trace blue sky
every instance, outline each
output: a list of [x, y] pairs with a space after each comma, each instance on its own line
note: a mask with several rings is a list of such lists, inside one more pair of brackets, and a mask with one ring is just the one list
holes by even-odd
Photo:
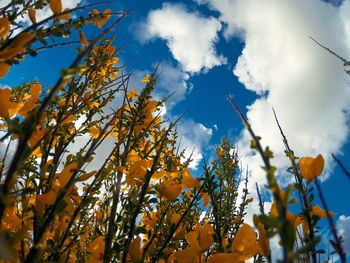
[[[341, 63], [313, 43], [308, 36], [312, 36], [345, 57], [350, 58], [350, 1], [288, 0], [236, 0], [134, 1], [119, 1], [113, 5], [114, 10], [130, 10], [130, 15], [121, 22], [115, 43], [122, 48], [119, 56], [129, 71], [134, 71], [136, 79], [151, 71], [161, 61], [159, 86], [156, 95], [161, 96], [177, 91], [173, 99], [166, 107], [166, 118], [174, 119], [183, 113], [187, 112], [178, 129], [189, 151], [196, 147], [193, 173], [200, 174], [201, 155], [210, 160], [214, 149], [220, 142], [222, 137], [226, 137], [239, 146], [239, 152], [244, 167], [248, 164], [251, 174], [251, 193], [255, 195], [253, 186], [256, 181], [263, 187], [265, 181], [260, 160], [249, 148], [249, 139], [239, 120], [230, 107], [225, 97], [230, 94], [237, 104], [247, 116], [257, 134], [261, 136], [265, 145], [270, 145], [276, 156], [273, 161], [279, 168], [279, 180], [284, 183], [291, 181], [285, 171], [288, 164], [283, 152], [283, 145], [274, 122], [271, 107], [275, 108], [285, 132], [297, 156], [315, 156], [319, 153], [324, 155], [327, 165], [322, 186], [331, 210], [337, 212], [336, 218], [340, 231], [349, 233], [350, 223], [350, 208], [346, 201], [350, 199], [349, 188], [350, 182], [334, 164], [330, 157], [331, 153], [336, 153], [345, 164], [349, 163], [350, 146], [349, 142], [349, 77], [344, 74]], [[49, 87], [54, 83], [59, 73], [58, 69], [70, 65], [76, 47], [70, 46], [40, 53], [38, 58], [27, 58], [26, 62], [13, 68], [6, 79], [0, 80], [0, 84], [13, 86], [25, 80], [37, 79]], [[346, 236], [346, 248], [350, 253], [350, 237]], [[84, 33], [88, 36], [95, 32], [91, 28]], [[137, 79], [132, 84], [139, 85]]]

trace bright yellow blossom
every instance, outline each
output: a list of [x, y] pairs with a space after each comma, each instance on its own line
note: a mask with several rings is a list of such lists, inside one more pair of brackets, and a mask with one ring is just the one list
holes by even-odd
[[315, 179], [322, 173], [324, 166], [324, 160], [323, 156], [319, 154], [316, 158], [308, 157], [302, 157], [300, 160], [299, 164], [301, 175], [306, 179], [308, 183], [312, 182]]

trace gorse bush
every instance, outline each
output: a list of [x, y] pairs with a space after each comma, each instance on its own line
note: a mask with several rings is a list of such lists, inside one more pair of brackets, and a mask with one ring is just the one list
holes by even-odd
[[[60, 0], [18, 1], [0, 8], [0, 77], [4, 78], [9, 70], [16, 70], [13, 64], [24, 63], [26, 58], [46, 49], [71, 44], [80, 45], [70, 67], [62, 70], [55, 86], [44, 88], [39, 81], [27, 81], [16, 87], [0, 89], [0, 126], [1, 130], [0, 183], [0, 261], [6, 262], [238, 262], [251, 259], [255, 262], [273, 262], [270, 247], [271, 238], [279, 236], [283, 262], [319, 262], [322, 251], [317, 248], [320, 241], [318, 223], [321, 218], [329, 218], [334, 237], [330, 242], [343, 263], [347, 260], [341, 246], [341, 239], [336, 232], [331, 218], [333, 213], [314, 204], [314, 185], [319, 189], [317, 178], [322, 172], [324, 164], [323, 156], [296, 158], [281, 130], [295, 183], [282, 190], [275, 178], [276, 167], [272, 165], [273, 154], [268, 147], [264, 149], [246, 119], [229, 98], [231, 103], [252, 136], [252, 146], [262, 157], [273, 202], [270, 211], [266, 211], [259, 192], [260, 214], [254, 215], [254, 226], [245, 223], [247, 208], [252, 201], [248, 188], [248, 175], [241, 172], [237, 152], [228, 140], [223, 139], [211, 164], [204, 164], [202, 175], [196, 178], [189, 171], [190, 161], [178, 147], [177, 120], [169, 123], [161, 119], [160, 107], [171, 97], [160, 101], [154, 100], [152, 93], [157, 83], [157, 70], [140, 80], [144, 85], [141, 91], [129, 88], [130, 74], [124, 73], [119, 61], [117, 48], [113, 46], [114, 33], [120, 21], [127, 14], [109, 9], [98, 11], [100, 4], [64, 9]], [[101, 31], [95, 38], [88, 39], [82, 31], [91, 23]], [[52, 16], [38, 22], [35, 14], [42, 9], [50, 9]], [[95, 160], [101, 147], [107, 152], [105, 160], [97, 165]], [[65, 41], [73, 32], [79, 32], [79, 41]], [[290, 211], [292, 205], [300, 210], [297, 214]], [[323, 207], [326, 201], [321, 197]]]

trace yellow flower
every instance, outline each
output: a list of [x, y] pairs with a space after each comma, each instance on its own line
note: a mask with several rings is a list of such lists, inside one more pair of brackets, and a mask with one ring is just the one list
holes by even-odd
[[151, 75], [150, 74], [146, 74], [146, 76], [140, 81], [143, 83], [149, 83], [151, 79]]
[[200, 187], [200, 184], [198, 180], [193, 177], [192, 176], [188, 168], [187, 167], [184, 171], [184, 176], [182, 181], [184, 188], [196, 188], [198, 191]]
[[174, 200], [178, 197], [182, 190], [182, 186], [178, 184], [171, 183], [166, 181], [161, 184], [158, 189], [162, 196], [163, 197], [168, 200], [170, 201]]
[[199, 230], [199, 245], [201, 249], [202, 252], [206, 251], [212, 244], [213, 242], [213, 233], [214, 231], [211, 225], [207, 223]]
[[89, 131], [90, 135], [96, 139], [100, 136], [101, 130], [95, 127], [90, 127], [88, 131]]
[[39, 83], [36, 83], [32, 85], [30, 89], [30, 97], [26, 103], [21, 109], [19, 112], [23, 117], [26, 117], [28, 112], [34, 109], [35, 106], [39, 98], [39, 94], [41, 93], [42, 89]]
[[25, 51], [25, 45], [32, 40], [35, 36], [35, 35], [28, 32], [21, 32], [20, 34], [16, 36], [12, 42], [9, 47], [0, 52], [0, 62], [4, 62], [13, 58], [22, 52]]
[[307, 181], [309, 183], [311, 182], [321, 174], [323, 170], [324, 166], [324, 160], [323, 156], [319, 154], [316, 158], [308, 157], [302, 157], [300, 160], [299, 165], [301, 174]]
[[[70, 18], [70, 13], [66, 13], [66, 14], [59, 15], [57, 18], [61, 20], [66, 20], [67, 22]], [[69, 8], [66, 8], [62, 11], [65, 12], [69, 10]]]
[[131, 241], [129, 251], [129, 256], [131, 260], [131, 262], [136, 263], [141, 262], [142, 256], [141, 238], [139, 236], [137, 237]]
[[238, 259], [239, 257], [239, 255], [235, 253], [219, 253], [212, 256], [208, 259], [207, 263], [243, 263], [244, 261]]
[[30, 19], [33, 24], [36, 24], [36, 10], [32, 8], [29, 8], [28, 10], [28, 14]]
[[10, 23], [8, 18], [5, 16], [6, 17], [1, 17], [0, 20], [0, 38], [6, 38], [8, 35], [10, 27]]
[[11, 99], [11, 93], [10, 89], [0, 89], [0, 117], [4, 118], [5, 119], [9, 119], [14, 115], [22, 108], [23, 104], [18, 102], [16, 103], [12, 102]]
[[252, 227], [247, 224], [243, 224], [236, 234], [232, 243], [232, 245], [231, 252], [239, 254], [239, 260], [245, 260], [250, 258], [254, 256], [258, 253], [260, 247], [259, 246], [257, 242], [257, 237]]
[[130, 185], [133, 185], [138, 182], [142, 182], [142, 181], [147, 173], [147, 170], [148, 164], [147, 160], [139, 160], [131, 165], [130, 168], [129, 172], [126, 178], [126, 183]]
[[89, 43], [86, 39], [84, 34], [83, 31], [80, 31], [79, 33], [80, 37], [80, 41], [82, 45], [87, 46], [89, 45]]
[[180, 221], [181, 217], [181, 215], [177, 213], [173, 214], [171, 216], [171, 223], [175, 225]]
[[196, 230], [190, 232], [186, 235], [186, 239], [189, 245], [189, 247], [183, 250], [175, 252], [175, 257], [177, 262], [180, 263], [189, 263], [194, 261], [196, 257], [198, 257], [204, 252], [212, 245], [213, 241], [213, 234], [214, 230], [210, 224], [205, 224], [203, 227], [199, 228], [198, 226]]
[[98, 17], [93, 20], [93, 24], [97, 25], [100, 28], [102, 28], [105, 23], [107, 22], [110, 17], [112, 13], [111, 9], [106, 9], [103, 14], [100, 14], [100, 12], [98, 10], [94, 9], [91, 14], [94, 17]]
[[55, 15], [56, 15], [62, 12], [62, 4], [61, 0], [50, 0], [50, 8]]
[[105, 245], [104, 237], [102, 236], [100, 236], [91, 242], [88, 248], [88, 252], [92, 253], [88, 262], [89, 263], [102, 262], [103, 257], [104, 253]]
[[203, 206], [208, 206], [210, 202], [209, 200], [209, 196], [208, 193], [203, 193]]
[[96, 174], [96, 170], [93, 171], [88, 173], [86, 173], [82, 175], [78, 178], [76, 179], [79, 181], [83, 181], [87, 180]]
[[21, 225], [21, 221], [17, 214], [17, 208], [13, 206], [10, 206], [5, 208], [4, 214], [0, 224], [0, 227], [6, 229], [13, 231], [18, 230], [18, 229]]
[[140, 160], [141, 160], [141, 159], [135, 150], [132, 149], [128, 154], [127, 158], [127, 162], [130, 164], [134, 163]]
[[10, 69], [10, 65], [6, 63], [0, 63], [0, 78], [1, 78], [5, 77]]
[[53, 205], [56, 201], [57, 197], [57, 193], [55, 191], [51, 190], [46, 193], [41, 195], [37, 195], [35, 199], [40, 201], [45, 204], [49, 205]]
[[[288, 210], [286, 212], [286, 219], [289, 220], [293, 227], [296, 228], [296, 227], [303, 222], [300, 220], [300, 216], [297, 216], [293, 214], [293, 213]], [[278, 211], [276, 202], [274, 201], [272, 204], [270, 212], [271, 215], [275, 217], [279, 217], [279, 213]]]
[[135, 88], [133, 89], [127, 93], [127, 97], [128, 99], [132, 99], [136, 97], [137, 96], [137, 92]]
[[71, 178], [73, 174], [73, 172], [77, 169], [77, 165], [78, 166], [76, 162], [71, 162], [73, 163], [68, 164], [61, 172], [56, 175], [56, 179], [54, 185], [54, 191], [55, 189], [58, 193], [58, 190], [64, 188]]
[[[327, 215], [326, 211], [322, 209], [318, 204], [317, 206], [313, 207], [310, 213], [312, 215], [318, 216], [318, 217], [322, 218], [326, 218], [327, 216]], [[332, 212], [329, 211], [330, 216], [334, 216], [335, 214], [336, 213]]]
[[39, 124], [36, 128], [36, 129], [32, 134], [28, 142], [30, 146], [35, 147], [43, 138], [49, 131], [49, 128], [46, 128], [42, 129]]
[[270, 247], [269, 240], [266, 235], [266, 232], [265, 227], [260, 221], [257, 215], [254, 215], [253, 218], [254, 223], [259, 232], [259, 236], [258, 243], [264, 256], [268, 256], [270, 253]]

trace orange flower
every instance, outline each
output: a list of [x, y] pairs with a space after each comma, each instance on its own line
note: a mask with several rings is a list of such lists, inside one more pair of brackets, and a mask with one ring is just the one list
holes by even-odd
[[56, 201], [57, 197], [57, 193], [55, 191], [51, 190], [46, 193], [41, 195], [38, 195], [36, 196], [36, 200], [38, 200], [45, 204], [49, 205], [53, 205]]
[[269, 240], [266, 236], [266, 233], [264, 225], [261, 223], [259, 223], [257, 227], [259, 232], [259, 238], [258, 242], [263, 254], [263, 255], [268, 256], [270, 253], [270, 247]]
[[169, 182], [163, 182], [159, 187], [159, 191], [164, 198], [170, 201], [174, 200], [178, 197], [182, 190], [182, 186], [178, 184], [173, 184]]
[[324, 160], [323, 156], [319, 154], [316, 158], [308, 157], [302, 157], [300, 160], [299, 165], [301, 174], [307, 181], [309, 183], [311, 182], [321, 174], [323, 170], [324, 166]]
[[43, 129], [38, 125], [35, 130], [32, 134], [28, 142], [30, 146], [35, 147], [43, 138], [49, 131], [49, 129], [47, 128]]
[[208, 206], [210, 202], [209, 200], [209, 196], [208, 193], [203, 193], [203, 206]]
[[83, 32], [84, 31], [80, 31], [79, 33], [80, 37], [80, 41], [82, 45], [87, 46], [89, 45], [89, 43], [85, 37], [85, 36]]
[[92, 127], [88, 129], [89, 132], [91, 136], [95, 138], [96, 139], [100, 136], [101, 130], [95, 127]]
[[260, 248], [259, 244], [257, 242], [256, 238], [256, 234], [251, 226], [247, 224], [243, 224], [236, 234], [232, 243], [231, 253], [219, 253], [210, 257], [207, 262], [212, 263], [242, 263], [246, 260], [254, 256], [259, 252]]
[[21, 32], [20, 34], [16, 36], [12, 42], [9, 47], [0, 52], [0, 62], [4, 62], [13, 58], [22, 52], [25, 51], [25, 45], [32, 40], [35, 36], [35, 35], [28, 32]]
[[139, 236], [137, 237], [131, 241], [129, 251], [129, 253], [128, 253], [131, 260], [131, 262], [136, 263], [141, 262], [142, 256], [141, 238]]
[[106, 9], [103, 14], [100, 14], [100, 12], [98, 10], [94, 9], [91, 14], [94, 18], [94, 16], [99, 16], [93, 22], [93, 24], [97, 25], [100, 28], [102, 28], [105, 23], [107, 22], [110, 17], [112, 13], [111, 9]]
[[28, 112], [34, 109], [39, 98], [39, 94], [41, 93], [42, 89], [40, 85], [41, 84], [36, 83], [32, 85], [30, 89], [30, 94], [31, 96], [26, 103], [21, 109], [19, 112], [23, 117], [26, 117]]
[[54, 190], [57, 191], [60, 189], [64, 188], [71, 178], [71, 175], [72, 177], [74, 171], [76, 170], [78, 165], [76, 162], [72, 162], [66, 166], [65, 167], [62, 171], [56, 175], [56, 179], [54, 185]]
[[207, 263], [243, 263], [244, 261], [237, 259], [240, 257], [235, 253], [219, 253], [212, 256], [208, 259]]
[[[326, 211], [322, 209], [318, 204], [317, 206], [313, 207], [310, 213], [312, 215], [318, 216], [318, 217], [322, 218], [326, 218], [327, 216], [327, 215]], [[336, 213], [332, 212], [329, 211], [330, 216], [334, 216], [335, 214]]]
[[6, 63], [0, 63], [0, 78], [1, 78], [5, 77], [10, 69], [10, 65]]
[[[300, 216], [297, 216], [293, 214], [293, 213], [288, 210], [286, 212], [286, 219], [289, 220], [293, 227], [296, 228], [296, 227], [303, 222], [300, 220]], [[275, 217], [279, 217], [279, 213], [278, 211], [276, 202], [274, 201], [272, 204], [270, 212], [271, 215]]]
[[92, 253], [89, 260], [88, 263], [101, 262], [102, 262], [103, 257], [104, 253], [105, 245], [104, 237], [102, 236], [100, 236], [91, 242], [88, 248], [88, 252]]
[[128, 99], [132, 99], [136, 97], [137, 96], [137, 92], [135, 88], [133, 89], [127, 93], [127, 95]]
[[50, 8], [55, 15], [56, 15], [62, 12], [62, 4], [61, 0], [50, 0]]
[[6, 38], [8, 35], [10, 27], [10, 23], [8, 18], [6, 17], [1, 17], [0, 20], [0, 38]]
[[189, 245], [189, 247], [183, 250], [175, 252], [175, 257], [178, 263], [179, 262], [183, 263], [190, 262], [188, 263], [193, 262], [195, 258], [199, 256], [204, 252], [212, 245], [213, 241], [213, 234], [214, 230], [210, 224], [205, 224], [204, 226], [188, 233], [186, 236], [186, 239]]
[[[63, 20], [69, 21], [70, 17], [70, 13], [66, 13], [66, 14], [59, 15], [58, 18], [58, 19]], [[69, 10], [69, 8], [66, 8], [62, 11], [65, 12]]]
[[126, 178], [126, 183], [130, 185], [134, 185], [137, 182], [142, 182], [142, 181], [147, 173], [148, 169], [147, 171], [148, 164], [147, 160], [140, 160], [132, 164]]
[[9, 119], [14, 115], [22, 108], [23, 104], [18, 102], [16, 103], [12, 102], [11, 99], [11, 93], [10, 89], [0, 89], [0, 117], [4, 118], [5, 119]]
[[192, 176], [188, 168], [187, 167], [184, 171], [184, 176], [182, 181], [184, 188], [196, 188], [198, 191], [200, 187], [200, 184], [198, 180], [193, 177]]
[[36, 24], [36, 10], [32, 8], [29, 8], [28, 10], [28, 14], [30, 19], [33, 24]]
[[140, 81], [143, 83], [149, 83], [151, 79], [151, 75], [150, 74], [146, 74], [146, 76]]
[[233, 240], [232, 245], [231, 252], [239, 254], [239, 260], [245, 260], [250, 258], [254, 256], [258, 253], [260, 247], [259, 246], [257, 242], [257, 237], [252, 227], [247, 224], [243, 224], [241, 228], [238, 231]]

